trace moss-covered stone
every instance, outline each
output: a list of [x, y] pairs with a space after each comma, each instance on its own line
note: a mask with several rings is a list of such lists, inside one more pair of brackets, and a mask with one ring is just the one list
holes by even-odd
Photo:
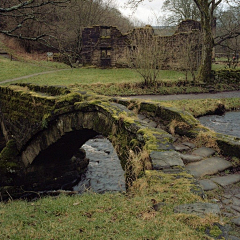
[[[28, 170], [36, 158], [45, 151], [54, 151], [54, 146], [60, 146], [58, 144], [68, 145], [69, 150], [61, 149], [67, 156], [71, 155], [71, 151], [81, 147], [77, 144], [70, 143], [68, 136], [74, 136], [82, 144], [90, 138], [100, 134], [106, 136], [113, 144], [121, 161], [124, 170], [131, 150], [137, 154], [144, 150], [148, 155], [152, 152], [173, 151], [173, 137], [162, 129], [149, 127], [146, 122], [139, 119], [136, 113], [138, 112], [143, 113], [151, 119], [161, 123], [167, 129], [169, 123], [173, 120], [177, 122], [175, 129], [176, 133], [196, 137], [200, 131], [209, 131], [203, 127], [199, 123], [193, 116], [183, 111], [179, 111], [171, 107], [165, 107], [158, 103], [146, 102], [142, 103], [134, 100], [109, 101], [109, 98], [93, 95], [89, 95], [56, 87], [50, 88], [26, 85], [12, 85], [8, 87], [0, 87], [1, 112], [0, 119], [5, 132], [5, 139], [13, 139], [7, 145], [0, 155], [0, 163], [5, 175], [13, 171], [17, 171], [21, 164], [15, 160], [20, 158]], [[232, 153], [237, 153], [239, 148], [235, 143], [228, 141], [227, 149], [231, 144], [234, 150]], [[220, 145], [226, 140], [217, 136]], [[62, 158], [61, 153], [58, 158]]]

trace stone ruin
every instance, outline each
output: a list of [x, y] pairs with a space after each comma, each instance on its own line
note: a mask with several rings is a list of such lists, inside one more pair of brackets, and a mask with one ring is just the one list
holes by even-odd
[[82, 58], [82, 63], [85, 65], [92, 65], [105, 68], [108, 67], [126, 67], [128, 66], [126, 57], [127, 51], [131, 44], [131, 38], [136, 31], [142, 31], [147, 28], [152, 28], [152, 36], [158, 38], [159, 44], [161, 45], [165, 52], [163, 64], [161, 67], [162, 69], [185, 70], [190, 68], [195, 69], [199, 66], [201, 57], [202, 42], [201, 37], [201, 26], [199, 22], [192, 20], [187, 20], [180, 23], [174, 34], [170, 36], [163, 36], [157, 35], [153, 28], [148, 25], [143, 28], [136, 28], [131, 32], [123, 35], [116, 27], [108, 26], [96, 26], [85, 28], [82, 34], [82, 50], [81, 54]]

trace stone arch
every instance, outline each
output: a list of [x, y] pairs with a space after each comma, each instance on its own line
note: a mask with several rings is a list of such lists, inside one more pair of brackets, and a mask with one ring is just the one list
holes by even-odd
[[[39, 183], [44, 182], [42, 178], [46, 178], [45, 170], [43, 170], [43, 166], [48, 166], [52, 161], [57, 167], [63, 163], [64, 159], [70, 161], [71, 158], [85, 142], [100, 134], [108, 138], [115, 148], [123, 169], [124, 171], [124, 165], [126, 161], [127, 153], [126, 148], [130, 147], [132, 140], [137, 138], [137, 130], [140, 128], [135, 126], [135, 131], [132, 131], [132, 128], [120, 118], [106, 110], [95, 105], [93, 108], [82, 111], [75, 111], [57, 116], [48, 121], [47, 128], [35, 135], [28, 143], [25, 149], [21, 152], [20, 156], [25, 166], [26, 173], [24, 186], [28, 189], [32, 189], [33, 182]], [[42, 188], [46, 190], [46, 185]], [[139, 146], [143, 145], [141, 142]]]
[[[117, 144], [123, 146], [130, 145], [130, 141], [136, 137], [132, 132], [127, 130], [122, 120], [118, 120], [107, 111], [101, 109], [95, 110], [91, 109], [90, 111], [79, 111], [63, 114], [56, 117], [49, 121], [47, 128], [35, 135], [28, 143], [25, 149], [21, 153], [20, 157], [27, 169], [30, 166], [36, 158], [38, 158], [45, 152], [52, 154], [56, 148], [60, 149], [58, 156], [68, 157], [83, 144], [88, 140], [99, 134], [100, 134], [108, 138], [116, 148], [116, 142], [114, 139], [119, 132], [119, 138], [121, 132], [121, 138]], [[123, 167], [124, 164], [124, 153], [117, 147], [116, 150]], [[75, 141], [71, 144], [71, 139]], [[75, 144], [76, 141], [80, 142]]]

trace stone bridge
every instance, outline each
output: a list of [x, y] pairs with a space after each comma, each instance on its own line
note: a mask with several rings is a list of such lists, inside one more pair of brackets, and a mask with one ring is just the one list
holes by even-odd
[[[71, 156], [79, 154], [79, 148], [88, 140], [100, 134], [108, 138], [114, 146], [124, 169], [128, 160], [129, 152], [132, 151], [138, 154], [144, 151], [148, 153], [143, 160], [144, 164], [143, 169], [152, 169], [157, 165], [159, 169], [179, 169], [184, 167], [182, 160], [175, 151], [173, 145], [174, 137], [166, 131], [173, 120], [178, 123], [174, 125], [176, 133], [190, 137], [196, 137], [200, 131], [210, 131], [205, 128], [193, 117], [189, 114], [172, 108], [167, 108], [155, 103], [147, 102], [142, 102], [120, 98], [111, 98], [95, 95], [90, 95], [84, 91], [72, 90], [63, 87], [51, 86], [40, 86], [28, 84], [18, 84], [0, 88], [0, 114], [1, 130], [0, 141], [1, 149], [0, 158], [1, 190], [9, 189], [13, 186], [24, 186], [24, 190], [36, 190], [45, 188], [46, 184], [51, 186], [55, 179], [60, 178], [69, 166], [81, 171], [83, 167], [84, 157], [82, 162], [72, 163]], [[239, 145], [234, 144], [232, 140], [218, 134], [216, 138], [219, 146], [230, 154], [237, 156], [239, 152]], [[131, 173], [127, 172], [126, 177]]]

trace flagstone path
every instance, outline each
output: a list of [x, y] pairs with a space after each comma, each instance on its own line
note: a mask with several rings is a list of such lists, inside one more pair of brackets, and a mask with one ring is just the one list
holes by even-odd
[[[193, 142], [181, 140], [181, 137], [176, 137], [176, 141], [173, 144], [173, 149], [165, 152], [154, 152], [150, 154], [154, 171], [157, 170], [167, 171], [175, 166], [184, 166], [187, 171], [194, 176], [202, 188], [207, 193], [213, 190], [220, 190], [217, 193], [213, 194], [214, 198], [209, 198], [209, 203], [184, 204], [175, 208], [175, 212], [192, 213], [199, 215], [208, 213], [219, 214], [230, 218], [232, 222], [237, 228], [240, 227], [240, 167], [234, 167], [234, 164], [226, 158], [218, 154], [214, 149], [203, 146], [198, 148]], [[142, 115], [139, 115], [139, 119], [147, 122], [152, 127], [160, 127], [153, 121]], [[228, 239], [240, 240], [240, 238], [234, 236], [226, 235]], [[240, 233], [238, 233], [239, 237]]]

